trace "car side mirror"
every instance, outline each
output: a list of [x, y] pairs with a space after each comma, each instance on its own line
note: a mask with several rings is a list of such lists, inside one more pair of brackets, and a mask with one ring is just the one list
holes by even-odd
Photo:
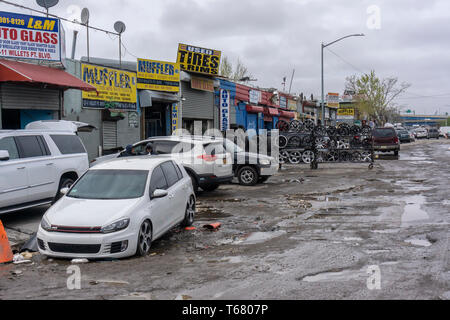
[[0, 150], [0, 161], [8, 161], [10, 157], [9, 152], [6, 150]]
[[60, 193], [63, 195], [66, 195], [68, 193], [69, 189], [70, 188], [65, 187], [65, 188], [60, 189]]
[[151, 197], [151, 199], [158, 198], [162, 198], [167, 196], [168, 195], [168, 191], [166, 190], [160, 189], [156, 189], [153, 193]]

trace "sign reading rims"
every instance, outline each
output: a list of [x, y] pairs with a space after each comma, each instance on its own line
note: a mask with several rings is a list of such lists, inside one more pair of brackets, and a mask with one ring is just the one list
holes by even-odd
[[60, 31], [62, 27], [58, 19], [6, 12], [0, 11], [0, 57], [23, 59], [31, 59], [45, 61], [61, 61], [61, 45], [66, 46], [61, 40]]
[[225, 131], [230, 129], [230, 116], [229, 118], [230, 112], [230, 95], [229, 91], [222, 89], [220, 91], [220, 131]]
[[169, 62], [141, 59], [137, 59], [137, 88], [139, 89], [160, 91], [175, 92], [179, 92], [180, 82], [180, 69], [178, 64]]
[[88, 92], [84, 91], [82, 93], [83, 105], [84, 108], [96, 108], [100, 109], [104, 108], [108, 108], [120, 110], [137, 110], [137, 104], [136, 73], [122, 70], [87, 64], [82, 64], [82, 80], [87, 83], [95, 87], [97, 91]]
[[181, 70], [189, 72], [194, 72], [209, 75], [219, 75], [219, 70], [221, 55], [221, 51], [209, 49], [202, 48], [184, 44], [179, 44], [177, 58], [177, 63], [179, 63]]

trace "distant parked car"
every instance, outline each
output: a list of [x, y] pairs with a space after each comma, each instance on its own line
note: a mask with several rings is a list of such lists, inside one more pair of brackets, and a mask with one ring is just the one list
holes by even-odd
[[431, 128], [429, 129], [428, 130], [428, 134], [427, 138], [430, 139], [432, 138], [439, 139], [439, 132], [437, 128]]
[[48, 210], [42, 219], [37, 235], [37, 241], [40, 253], [47, 256], [71, 258], [120, 258], [134, 255], [143, 256], [149, 253], [152, 242], [177, 225], [190, 226], [194, 220], [196, 200], [189, 175], [180, 164], [167, 157], [138, 157], [119, 159], [102, 163], [86, 172], [70, 189], [66, 188], [61, 191], [67, 194]]
[[410, 136], [410, 141], [413, 142], [416, 140], [416, 139], [415, 135], [414, 130], [409, 130], [408, 132]]
[[399, 139], [396, 132], [394, 128], [388, 127], [382, 128], [377, 128], [372, 131], [374, 150], [381, 152], [394, 152], [394, 155], [398, 156], [400, 150], [400, 146]]
[[428, 138], [428, 130], [425, 128], [419, 128], [415, 130], [416, 136], [417, 139], [421, 139]]
[[399, 129], [401, 130], [396, 130], [397, 135], [401, 143], [408, 142], [412, 142], [410, 134], [406, 129]]
[[77, 126], [69, 122], [53, 122], [59, 130], [51, 130], [48, 122], [41, 128], [40, 123], [30, 125], [34, 130], [0, 130], [0, 213], [10, 212], [54, 202], [61, 196], [60, 189], [71, 186], [89, 167], [87, 152], [81, 140], [76, 134]]

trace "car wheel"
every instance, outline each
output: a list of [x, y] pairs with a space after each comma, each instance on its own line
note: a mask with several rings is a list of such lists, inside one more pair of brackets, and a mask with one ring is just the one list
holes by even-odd
[[192, 196], [191, 196], [187, 204], [185, 215], [185, 217], [182, 223], [182, 225], [183, 227], [187, 227], [192, 225], [194, 221], [195, 211], [195, 198]]
[[252, 167], [248, 166], [243, 166], [238, 172], [238, 179], [240, 184], [243, 185], [247, 186], [251, 186], [255, 185], [258, 181], [259, 176], [258, 175], [257, 171]]
[[151, 246], [152, 238], [152, 228], [151, 224], [149, 220], [145, 220], [140, 227], [139, 232], [137, 244], [136, 255], [139, 256], [144, 256], [148, 254]]
[[60, 199], [63, 195], [60, 191], [61, 189], [65, 188], [69, 188], [73, 185], [74, 181], [72, 178], [61, 178], [58, 188], [57, 193], [54, 199], [53, 203], [54, 203]]
[[399, 155], [399, 151], [394, 151], [394, 155], [397, 156]]
[[219, 184], [209, 184], [211, 185], [206, 185], [201, 187], [204, 191], [211, 192], [215, 190], [219, 187]]
[[199, 187], [196, 179], [193, 174], [188, 172], [189, 175], [191, 179], [194, 193], [198, 193], [198, 189]]

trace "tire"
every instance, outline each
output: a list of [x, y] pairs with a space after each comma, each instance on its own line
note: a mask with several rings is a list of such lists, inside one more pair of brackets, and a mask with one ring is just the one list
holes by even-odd
[[195, 213], [195, 198], [192, 196], [191, 196], [187, 204], [185, 213], [185, 217], [182, 223], [181, 222], [182, 227], [187, 227], [192, 225], [194, 221]]
[[63, 188], [70, 188], [73, 184], [75, 181], [71, 178], [67, 178], [67, 177], [65, 178], [61, 178], [58, 188], [57, 193], [55, 196], [53, 203], [57, 202], [63, 195], [60, 191]]
[[151, 247], [152, 239], [152, 226], [149, 220], [145, 220], [141, 225], [139, 229], [139, 232], [137, 242], [137, 246], [135, 255], [140, 257], [144, 256], [148, 254]]
[[394, 151], [394, 155], [397, 156], [399, 155], [399, 151], [397, 150], [398, 151]]
[[192, 173], [188, 172], [189, 175], [191, 179], [194, 193], [198, 193], [199, 186], [198, 185], [197, 179], [195, 177]]
[[211, 192], [215, 190], [219, 187], [219, 184], [209, 184], [211, 185], [206, 185], [201, 187], [204, 191]]
[[258, 182], [259, 176], [257, 172], [253, 167], [249, 166], [245, 166], [241, 168], [240, 168], [238, 172], [238, 179], [240, 184], [246, 186], [252, 186], [256, 184]]
[[258, 180], [258, 183], [263, 183], [267, 181], [270, 177], [271, 176], [260, 176]]

